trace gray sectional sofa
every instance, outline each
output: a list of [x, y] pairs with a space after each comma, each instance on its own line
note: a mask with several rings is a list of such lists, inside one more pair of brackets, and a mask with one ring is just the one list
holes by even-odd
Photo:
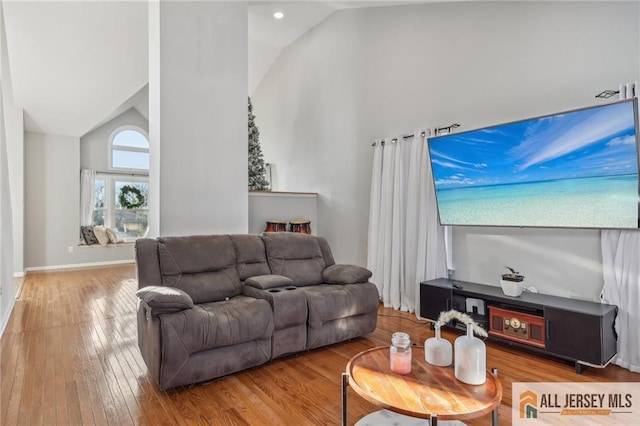
[[205, 381], [259, 365], [278, 357], [339, 342], [368, 334], [376, 328], [379, 297], [376, 286], [368, 281], [372, 272], [357, 266], [336, 264], [325, 238], [303, 234], [279, 232], [260, 235], [224, 235], [169, 237], [136, 240], [136, 258], [140, 301], [138, 311], [138, 344], [152, 379], [163, 389]]

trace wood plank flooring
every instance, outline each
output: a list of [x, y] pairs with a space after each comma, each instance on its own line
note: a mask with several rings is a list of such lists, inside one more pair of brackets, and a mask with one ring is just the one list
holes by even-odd
[[[380, 307], [377, 331], [366, 337], [284, 358], [210, 383], [160, 392], [150, 381], [137, 346], [135, 269], [132, 264], [105, 268], [31, 274], [25, 277], [21, 293], [0, 343], [0, 425], [11, 425], [339, 425], [341, 418], [340, 378], [349, 359], [359, 352], [372, 347], [389, 344], [391, 333], [400, 330], [408, 332], [419, 346], [433, 333], [426, 324], [418, 322], [412, 315]], [[504, 392], [500, 412], [500, 424], [511, 424], [511, 388], [514, 381], [640, 381], [640, 376], [615, 366], [604, 369], [588, 369], [583, 375], [576, 375], [572, 364], [516, 350], [489, 342], [487, 366], [498, 367]], [[365, 401], [349, 388], [348, 424], [379, 408]], [[472, 425], [490, 425], [490, 415], [468, 422]], [[444, 336], [452, 340], [457, 336], [444, 331]]]

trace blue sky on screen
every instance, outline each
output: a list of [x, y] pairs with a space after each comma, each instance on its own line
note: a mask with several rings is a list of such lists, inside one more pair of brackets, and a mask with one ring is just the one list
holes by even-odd
[[503, 184], [586, 177], [620, 175], [637, 173], [638, 163], [636, 151], [633, 102], [623, 102], [603, 106], [528, 120], [430, 139], [429, 146], [435, 182], [438, 188]]

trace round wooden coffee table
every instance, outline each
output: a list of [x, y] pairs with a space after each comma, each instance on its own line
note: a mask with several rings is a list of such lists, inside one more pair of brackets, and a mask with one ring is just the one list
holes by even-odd
[[424, 349], [420, 347], [412, 347], [412, 372], [406, 375], [391, 372], [389, 358], [389, 347], [378, 347], [359, 353], [350, 360], [343, 376], [343, 425], [346, 425], [346, 386], [350, 385], [358, 395], [372, 403], [392, 411], [410, 416], [434, 420], [456, 419], [461, 420], [478, 417], [494, 411], [493, 421], [497, 422], [497, 409], [502, 399], [502, 385], [495, 375], [487, 371], [487, 381], [482, 385], [467, 385], [455, 379], [453, 366], [439, 367], [426, 363], [424, 355]]

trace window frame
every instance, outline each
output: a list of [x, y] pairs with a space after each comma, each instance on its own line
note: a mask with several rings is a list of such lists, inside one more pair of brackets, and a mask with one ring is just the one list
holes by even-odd
[[[104, 226], [112, 229], [116, 228], [116, 212], [119, 210], [128, 210], [126, 209], [118, 208], [116, 205], [116, 195], [115, 186], [117, 181], [136, 182], [143, 182], [149, 185], [149, 179], [148, 175], [142, 174], [131, 175], [133, 174], [104, 173], [96, 172], [95, 181], [105, 181], [105, 191]], [[148, 226], [145, 235], [138, 237], [122, 237], [125, 242], [133, 242], [137, 239], [146, 237], [150, 228]], [[144, 210], [149, 211], [148, 204], [147, 207], [138, 209], [136, 210]]]
[[142, 174], [146, 171], [148, 174], [148, 169], [141, 169], [117, 167], [113, 165], [113, 150], [143, 153], [147, 153], [150, 157], [150, 147], [143, 148], [114, 145], [114, 141], [117, 135], [122, 132], [128, 130], [135, 131], [141, 134], [146, 138], [148, 146], [150, 145], [148, 132], [138, 126], [132, 125], [124, 125], [116, 128], [109, 136], [108, 149], [108, 171]]

